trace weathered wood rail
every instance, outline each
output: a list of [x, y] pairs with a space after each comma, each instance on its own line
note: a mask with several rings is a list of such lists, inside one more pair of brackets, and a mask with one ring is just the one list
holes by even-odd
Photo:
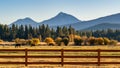
[[[15, 56], [16, 55], [12, 55], [8, 56], [10, 55], [4, 56], [5, 55], [0, 55], [0, 58], [25, 58], [25, 61], [23, 62], [4, 62], [0, 61], [0, 64], [25, 64], [25, 66], [28, 66], [30, 64], [61, 64], [62, 66], [66, 64], [72, 65], [72, 64], [76, 65], [75, 64], [79, 65], [80, 64], [97, 64], [99, 66], [102, 64], [120, 64], [120, 62], [101, 62], [100, 59], [103, 58], [120, 58], [120, 56], [101, 56], [101, 52], [120, 52], [120, 50], [103, 50], [99, 49], [95, 50], [90, 50], [86, 49], [88, 50], [84, 49], [85, 50], [81, 49], [83, 50], [77, 49], [0, 49], [0, 53], [2, 51], [8, 52], [13, 51], [20, 52], [18, 51], [23, 51], [25, 53], [24, 56], [19, 55]], [[44, 51], [53, 52], [60, 52], [61, 54], [62, 55], [56, 56], [32, 56], [28, 55], [29, 50], [30, 51], [35, 52], [46, 52]], [[59, 58], [62, 60], [59, 62], [28, 62], [28, 58]], [[68, 56], [64, 55], [64, 52], [96, 52], [97, 54], [97, 56]], [[66, 58], [81, 58], [79, 59], [84, 58], [95, 58], [98, 60], [95, 62], [84, 62], [78, 61], [80, 62], [65, 62], [64, 59]]]

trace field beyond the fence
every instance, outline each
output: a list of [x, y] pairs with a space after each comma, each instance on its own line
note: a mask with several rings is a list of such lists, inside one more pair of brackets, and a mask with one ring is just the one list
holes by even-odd
[[[24, 48], [31, 49], [89, 49], [93, 50], [97, 49], [116, 50], [120, 50], [120, 46], [119, 45], [113, 46], [115, 45], [99, 45], [97, 46], [33, 46], [35, 47], [27, 46], [23, 46], [16, 48], [13, 46], [0, 46], [0, 49], [26, 49]], [[28, 68], [84, 68], [88, 67], [91, 68], [95, 68], [99, 66], [93, 64], [91, 65], [92, 64], [86, 65], [64, 65], [64, 67], [63, 67], [60, 65], [54, 65], [46, 64], [48, 65], [42, 64], [44, 65], [39, 64], [37, 65], [28, 65], [28, 67], [25, 68]], [[44, 62], [59, 61], [62, 59], [54, 58], [50, 59], [48, 58], [42, 59], [44, 58], [40, 58], [34, 59], [36, 58], [32, 58], [28, 59], [28, 61], [33, 62], [39, 61]], [[79, 61], [84, 62], [90, 61], [94, 62], [98, 60], [93, 58], [86, 59], [88, 58], [81, 58], [83, 59], [77, 58], [68, 58], [70, 59], [65, 59], [65, 61], [74, 62], [74, 61], [77, 62]], [[80, 55], [85, 56], [93, 56], [97, 55], [97, 53], [85, 52], [80, 52], [74, 53], [76, 52], [73, 52], [69, 53], [64, 53], [69, 56], [70, 55], [75, 56], [73, 55], [78, 56]], [[42, 55], [51, 56], [58, 55], [61, 53], [57, 52], [29, 52], [30, 55]], [[21, 58], [0, 58], [0, 61], [10, 62], [14, 61], [15, 62], [20, 62], [25, 60]], [[12, 64], [14, 65], [6, 65], [0, 64], [0, 68], [2, 67], [3, 68], [24, 68], [26, 67], [24, 66], [26, 65], [17, 64], [19, 65], [14, 64], [16, 65]], [[0, 52], [0, 55], [22, 55], [25, 53], [23, 52]], [[120, 56], [120, 52], [104, 52], [106, 53], [101, 53], [102, 56]], [[100, 66], [98, 67], [104, 68], [102, 67], [107, 68], [120, 67], [120, 64], [103, 64]], [[101, 61], [110, 62], [120, 62], [120, 60], [119, 60], [120, 58], [104, 58], [106, 59], [102, 58], [104, 59], [101, 59]]]

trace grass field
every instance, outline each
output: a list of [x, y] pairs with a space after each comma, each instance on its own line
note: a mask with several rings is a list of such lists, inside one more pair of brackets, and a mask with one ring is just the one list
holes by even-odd
[[[16, 48], [13, 46], [0, 46], [0, 49], [15, 49], [13, 48], [18, 49], [26, 49], [24, 48], [33, 49], [109, 49], [116, 50], [120, 50], [120, 46], [118, 45], [114, 46], [108, 45], [107, 46], [103, 45], [99, 45], [97, 46], [37, 46], [33, 47], [27, 46], [22, 46], [18, 48]], [[114, 65], [115, 64], [110, 65], [102, 65], [98, 67], [97, 65], [64, 65], [64, 67], [63, 67], [60, 65], [52, 65], [46, 64], [48, 65], [30, 65], [27, 67], [26, 68], [119, 68], [120, 66], [120, 65], [116, 65], [118, 64]], [[40, 59], [31, 58], [27, 60], [31, 62], [37, 62], [35, 61], [42, 62], [48, 62], [52, 61], [52, 62], [56, 61], [60, 61], [59, 57], [58, 59], [56, 58], [49, 59], [49, 58], [44, 59], [38, 58]], [[65, 53], [65, 55], [75, 55], [79, 56], [77, 55], [88, 56], [93, 56], [97, 55], [97, 53], [85, 52], [76, 52], [78, 53], [74, 52], [70, 52], [72, 53]], [[29, 55], [60, 55], [60, 52], [29, 52]], [[94, 62], [98, 60], [96, 59], [91, 59], [81, 58], [83, 59], [77, 58], [72, 58], [68, 59], [65, 59], [66, 63], [68, 61], [72, 62], [77, 61], [75, 62], [79, 61], [86, 62], [86, 61], [90, 61]], [[19, 61], [24, 61], [24, 59], [20, 58], [0, 58], [0, 61], [8, 61], [6, 62], [16, 61], [21, 62]], [[1, 63], [0, 68], [24, 68], [26, 67], [23, 65], [2, 65]], [[0, 55], [19, 55], [17, 54], [21, 55], [24, 55], [24, 52], [0, 52]], [[120, 56], [120, 52], [104, 52], [106, 53], [101, 53], [101, 55], [106, 56], [110, 55], [115, 56]], [[119, 63], [120, 61], [120, 59], [112, 59], [110, 58], [104, 59], [105, 58], [101, 59], [101, 61], [114, 62], [118, 61]]]

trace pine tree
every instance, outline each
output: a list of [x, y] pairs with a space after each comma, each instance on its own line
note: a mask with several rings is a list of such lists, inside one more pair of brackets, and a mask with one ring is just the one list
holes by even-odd
[[29, 26], [25, 25], [25, 30], [24, 39], [28, 39], [29, 29], [28, 31], [28, 27]]
[[16, 27], [14, 23], [12, 26], [11, 33], [12, 39], [15, 39], [16, 37], [16, 33], [17, 35], [16, 31]]
[[48, 25], [47, 24], [45, 31], [45, 37], [51, 37], [50, 29]]
[[42, 27], [41, 32], [42, 41], [44, 41], [45, 37], [46, 39], [45, 34], [45, 30], [46, 28], [44, 24], [42, 24], [41, 29]]
[[61, 27], [57, 27], [56, 34], [57, 37], [63, 36], [63, 33]]
[[18, 38], [19, 38], [23, 39], [25, 34], [24, 30], [24, 26], [22, 25], [20, 26], [19, 27], [18, 34]]
[[68, 36], [69, 35], [69, 31], [68, 31], [67, 27], [63, 26], [65, 27], [62, 28], [63, 36]]
[[51, 31], [51, 38], [55, 39], [56, 38], [57, 38], [55, 30], [52, 28]]

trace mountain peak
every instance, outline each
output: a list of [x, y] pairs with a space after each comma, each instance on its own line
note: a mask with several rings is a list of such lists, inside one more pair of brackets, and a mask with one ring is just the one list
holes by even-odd
[[69, 15], [69, 14], [62, 12], [60, 12], [60, 14], [59, 12], [57, 16], [62, 16]]
[[31, 18], [27, 17], [20, 20], [26, 20], [28, 21], [33, 20]]
[[38, 23], [36, 22], [32, 19], [29, 17], [24, 17], [26, 18], [19, 19], [15, 22], [17, 22], [21, 23], [19, 22], [24, 23], [22, 22], [27, 23], [35, 23], [33, 22]]
[[40, 23], [43, 24], [48, 24], [50, 26], [59, 26], [69, 24], [77, 23], [78, 22], [82, 22], [80, 20], [73, 16], [69, 14], [62, 12], [58, 13], [55, 17], [49, 19], [42, 22]]
[[59, 12], [61, 13], [58, 13], [58, 15], [62, 15], [67, 14], [63, 12]]
[[29, 17], [25, 17], [27, 18], [19, 19], [9, 25], [10, 26], [13, 24], [20, 26], [21, 25], [31, 25], [36, 27], [37, 26], [37, 22], [36, 22], [30, 18]]

